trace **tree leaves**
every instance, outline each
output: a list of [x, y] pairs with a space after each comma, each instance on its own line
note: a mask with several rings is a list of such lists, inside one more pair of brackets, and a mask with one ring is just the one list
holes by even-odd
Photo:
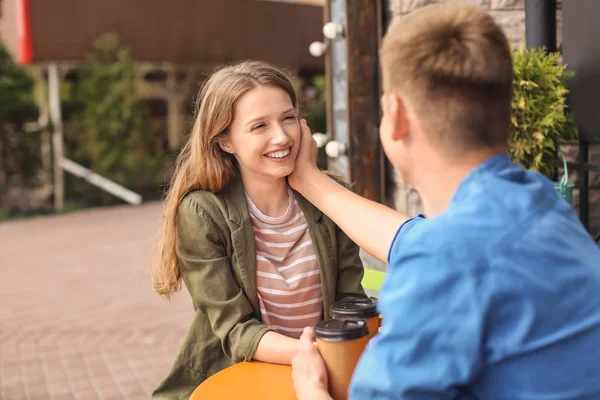
[[157, 154], [157, 135], [149, 128], [149, 113], [146, 105], [137, 93], [137, 71], [129, 50], [121, 44], [116, 34], [109, 33], [100, 37], [94, 44], [93, 50], [87, 57], [78, 71], [78, 80], [73, 89], [74, 98], [83, 105], [82, 111], [75, 116], [75, 121], [84, 132], [80, 137], [69, 156], [78, 162], [100, 174], [127, 186], [134, 186], [160, 182], [164, 154]]
[[541, 172], [550, 178], [554, 177], [555, 169], [551, 162], [556, 156], [555, 152], [559, 144], [577, 137], [577, 128], [573, 116], [566, 111], [566, 97], [568, 93], [567, 82], [574, 74], [566, 70], [566, 66], [559, 63], [559, 53], [549, 53], [544, 49], [521, 49], [513, 53], [513, 85], [514, 95], [512, 103], [511, 132], [511, 141], [509, 150], [512, 160], [524, 167]]
[[34, 81], [27, 71], [14, 62], [0, 42], [0, 185], [4, 184], [3, 179], [9, 182], [16, 180], [27, 187], [39, 183], [37, 177], [41, 167], [40, 140], [39, 132], [25, 132], [24, 123], [37, 120], [39, 110], [33, 96]]

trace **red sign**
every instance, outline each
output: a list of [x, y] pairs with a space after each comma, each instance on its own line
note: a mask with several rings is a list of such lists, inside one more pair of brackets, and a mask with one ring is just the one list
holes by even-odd
[[33, 53], [31, 33], [29, 0], [17, 0], [17, 18], [18, 40], [19, 45], [18, 60], [20, 64], [30, 64], [33, 60]]

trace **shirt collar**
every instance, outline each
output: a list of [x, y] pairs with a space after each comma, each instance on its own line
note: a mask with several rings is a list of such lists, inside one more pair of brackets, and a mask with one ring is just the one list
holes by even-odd
[[[246, 195], [238, 173], [236, 176], [227, 186], [222, 192], [222, 195], [226, 201], [230, 220], [240, 226], [250, 220], [250, 215]], [[293, 191], [295, 197], [304, 213], [306, 218], [318, 222], [322, 215], [321, 211], [316, 208], [297, 192]]]
[[450, 204], [461, 198], [464, 190], [467, 185], [475, 179], [483, 174], [501, 170], [512, 164], [507, 153], [499, 153], [490, 157], [478, 165], [463, 179], [457, 188]]

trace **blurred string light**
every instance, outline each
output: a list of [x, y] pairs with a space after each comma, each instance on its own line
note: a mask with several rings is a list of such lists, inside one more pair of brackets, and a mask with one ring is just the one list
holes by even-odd
[[309, 51], [312, 56], [317, 57], [321, 57], [328, 51], [329, 47], [329, 41], [334, 40], [339, 37], [344, 37], [344, 29], [343, 25], [332, 22], [328, 22], [323, 26], [322, 30], [325, 40], [312, 42], [309, 46]]

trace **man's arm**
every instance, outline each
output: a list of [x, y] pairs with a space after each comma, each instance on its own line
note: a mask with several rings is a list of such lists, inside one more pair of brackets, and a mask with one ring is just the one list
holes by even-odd
[[301, 124], [302, 132], [302, 138], [294, 172], [289, 177], [290, 185], [324, 213], [346, 233], [352, 240], [369, 253], [383, 262], [387, 262], [387, 254], [396, 232], [403, 223], [410, 218], [408, 215], [400, 213], [383, 205], [366, 199], [348, 190], [320, 171], [316, 165], [316, 154], [317, 150], [306, 122], [302, 120]]

